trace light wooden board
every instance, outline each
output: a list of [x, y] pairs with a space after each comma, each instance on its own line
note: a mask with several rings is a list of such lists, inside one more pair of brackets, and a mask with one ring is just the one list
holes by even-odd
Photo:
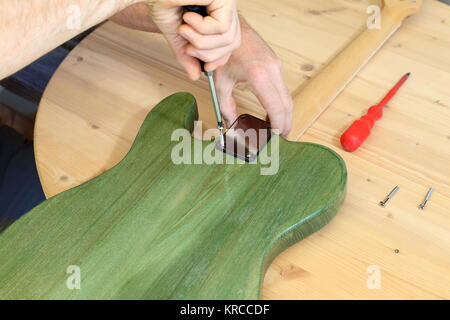
[[[432, 0], [426, 0], [420, 14], [408, 19], [398, 32], [301, 139], [330, 146], [345, 159], [349, 170], [349, 179], [347, 199], [337, 218], [319, 232], [281, 254], [270, 267], [265, 280], [263, 295], [266, 299], [367, 298], [373, 299], [412, 298], [450, 298], [450, 17], [450, 7]], [[191, 83], [173, 59], [169, 49], [160, 36], [131, 31], [108, 23], [85, 40], [65, 61], [52, 80], [44, 96], [38, 113], [35, 134], [38, 171], [48, 197], [93, 178], [119, 162], [127, 152], [149, 108], [171, 93], [182, 91], [192, 92], [199, 102], [200, 118], [213, 127], [213, 115], [206, 82]], [[291, 92], [310, 77], [357, 34], [365, 23], [368, 1], [324, 0], [313, 1], [301, 0], [248, 0], [240, 2], [240, 11], [271, 45], [284, 62], [286, 81]], [[402, 75], [409, 70], [413, 75], [386, 110], [384, 118], [377, 123], [374, 133], [359, 151], [352, 154], [341, 151], [338, 137], [346, 127], [382, 97], [388, 88]], [[262, 116], [264, 112], [250, 92], [237, 91], [240, 111]], [[369, 290], [366, 285], [369, 275], [367, 267], [377, 265], [381, 271], [381, 290]], [[397, 183], [402, 188], [386, 208], [379, 207], [378, 203]], [[430, 185], [437, 189], [424, 212], [416, 209]]]

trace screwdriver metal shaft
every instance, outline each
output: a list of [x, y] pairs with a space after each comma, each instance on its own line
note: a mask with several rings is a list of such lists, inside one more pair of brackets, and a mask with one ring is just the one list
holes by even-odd
[[[224, 129], [217, 93], [214, 81], [214, 76], [213, 72], [209, 72], [205, 70], [205, 62], [200, 60], [199, 59], [202, 72], [207, 76], [208, 81], [212, 100], [216, 119], [219, 131], [219, 136], [221, 148], [225, 146], [225, 142]], [[183, 6], [183, 12], [193, 12], [198, 14], [205, 18], [208, 14], [206, 6], [194, 5]]]
[[224, 130], [223, 121], [221, 113], [216, 89], [215, 85], [213, 72], [208, 72], [206, 71], [204, 72], [207, 77], [209, 85], [212, 100], [215, 113], [216, 120], [218, 125], [219, 133], [219, 137], [221, 146], [224, 147], [225, 145]]

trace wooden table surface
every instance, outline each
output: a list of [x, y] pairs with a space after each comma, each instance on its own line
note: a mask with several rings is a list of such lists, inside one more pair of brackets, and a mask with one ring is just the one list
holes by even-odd
[[[348, 194], [344, 205], [336, 217], [328, 226], [282, 253], [273, 263], [267, 272], [262, 295], [267, 299], [343, 299], [450, 298], [450, 7], [433, 0], [426, 0], [421, 13], [408, 19], [402, 27], [300, 140], [321, 143], [335, 150], [346, 160], [349, 172]], [[119, 162], [129, 149], [144, 118], [151, 108], [169, 94], [180, 91], [191, 91], [199, 101], [200, 117], [210, 127], [215, 125], [206, 81], [190, 82], [172, 57], [170, 50], [161, 36], [128, 30], [108, 22], [82, 42], [63, 63], [51, 81], [40, 104], [35, 131], [35, 147], [38, 170], [46, 195], [50, 197], [99, 175]], [[367, 1], [339, 0], [278, 0], [240, 0], [240, 10], [250, 23], [269, 43], [284, 62], [286, 82], [291, 92], [312, 76], [365, 26]], [[413, 72], [410, 79], [386, 109], [384, 118], [377, 124], [374, 133], [359, 151], [347, 154], [340, 148], [339, 137], [343, 130], [383, 96], [387, 89], [406, 72]], [[249, 92], [239, 89], [236, 93], [240, 111], [263, 117], [265, 112]], [[372, 265], [380, 269], [381, 289], [369, 289], [367, 283]], [[384, 209], [377, 204], [397, 184], [402, 188]], [[417, 208], [430, 185], [437, 189], [423, 212]]]

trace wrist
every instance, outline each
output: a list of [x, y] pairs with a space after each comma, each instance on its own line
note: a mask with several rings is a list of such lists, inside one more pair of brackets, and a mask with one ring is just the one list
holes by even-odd
[[[144, 2], [141, 0], [124, 0], [125, 2], [125, 6], [129, 6], [140, 2]], [[149, 1], [144, 1], [147, 2], [151, 2]]]
[[158, 27], [154, 22], [152, 18], [151, 10], [147, 2], [133, 0], [128, 2], [135, 2], [121, 10], [109, 19], [116, 23], [125, 27], [137, 30], [149, 32], [159, 33], [160, 31]]
[[246, 34], [244, 33], [252, 32], [253, 30], [251, 26], [248, 23], [243, 16], [239, 14], [239, 19], [242, 35]]
[[142, 2], [142, 0], [119, 0], [121, 1], [117, 1], [118, 6], [117, 10], [120, 11], [126, 8], [139, 2]]
[[249, 24], [243, 16], [239, 15], [240, 26], [241, 32], [241, 46], [249, 42], [251, 43], [255, 36], [256, 32]]

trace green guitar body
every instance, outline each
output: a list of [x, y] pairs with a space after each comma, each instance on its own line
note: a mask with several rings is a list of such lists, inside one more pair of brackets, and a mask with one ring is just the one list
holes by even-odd
[[[298, 242], [327, 224], [335, 215], [344, 199], [347, 174], [344, 162], [334, 151], [316, 144], [287, 141], [277, 136], [273, 137], [266, 148], [274, 148], [275, 143], [279, 143], [279, 168], [277, 174], [261, 176], [262, 163], [218, 164], [175, 164], [172, 160], [173, 149], [181, 142], [171, 140], [174, 129], [182, 128], [192, 130], [197, 115], [196, 101], [189, 93], [177, 93], [165, 99], [148, 114], [129, 153], [119, 164], [96, 178], [47, 200], [16, 222], [0, 236], [0, 299], [257, 299], [261, 297], [261, 289], [265, 271], [273, 260], [281, 251]], [[188, 136], [193, 147], [197, 142], [205, 149], [211, 141], [200, 141]], [[224, 159], [236, 160], [230, 156], [223, 154]]]

